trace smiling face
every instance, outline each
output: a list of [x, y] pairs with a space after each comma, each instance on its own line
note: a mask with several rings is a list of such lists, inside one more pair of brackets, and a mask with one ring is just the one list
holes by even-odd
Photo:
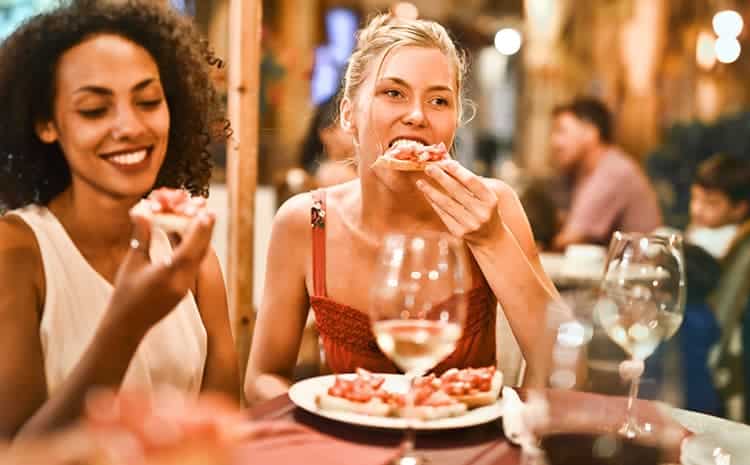
[[457, 108], [458, 92], [454, 67], [449, 60], [439, 49], [413, 46], [402, 46], [394, 49], [386, 56], [378, 73], [378, 60], [371, 63], [367, 78], [353, 102], [345, 100], [342, 106], [342, 119], [348, 123], [358, 142], [360, 162], [366, 169], [398, 139], [414, 140], [426, 145], [442, 143], [451, 148], [457, 126], [458, 112]]
[[37, 134], [44, 143], [59, 143], [70, 168], [73, 186], [86, 187], [116, 197], [139, 197], [151, 190], [166, 154], [170, 121], [170, 117], [156, 62], [146, 50], [129, 40], [115, 34], [98, 34], [83, 41], [61, 55], [56, 70], [52, 121], [37, 122]]

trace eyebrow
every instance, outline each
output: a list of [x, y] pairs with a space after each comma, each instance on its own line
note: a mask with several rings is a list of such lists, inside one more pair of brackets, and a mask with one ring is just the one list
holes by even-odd
[[[428, 87], [427, 91], [446, 91], [453, 92], [453, 89], [451, 87], [442, 85], [435, 85]], [[392, 81], [396, 83], [405, 87], [411, 87], [407, 82], [400, 78], [396, 77], [383, 77], [382, 80], [387, 80]]]
[[[104, 87], [92, 85], [87, 85], [77, 89], [72, 93], [77, 94], [75, 93], [89, 92], [100, 95], [104, 95], [109, 96], [114, 94], [111, 89]], [[141, 90], [145, 88], [158, 80], [155, 78], [147, 78], [133, 86], [132, 91], [136, 92]]]

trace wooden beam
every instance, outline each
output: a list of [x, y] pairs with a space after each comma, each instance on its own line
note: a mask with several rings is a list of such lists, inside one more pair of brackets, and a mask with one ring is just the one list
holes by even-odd
[[259, 82], [262, 5], [261, 0], [230, 0], [229, 10], [228, 115], [232, 126], [233, 134], [227, 144], [227, 185], [229, 197], [229, 227], [227, 267], [230, 316], [238, 351], [241, 374], [243, 378], [248, 356], [254, 323], [255, 311], [253, 307], [253, 259], [255, 196], [257, 173], [260, 81]]

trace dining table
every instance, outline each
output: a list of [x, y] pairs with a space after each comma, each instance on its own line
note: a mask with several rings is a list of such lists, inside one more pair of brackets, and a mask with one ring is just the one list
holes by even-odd
[[[581, 438], [598, 435], [617, 437], [615, 432], [625, 418], [626, 398], [579, 391], [546, 389], [538, 390], [516, 389], [521, 398], [527, 398], [530, 392], [541, 393], [548, 401], [550, 421], [546, 428], [548, 436], [561, 435], [565, 449], [573, 450], [582, 446]], [[502, 418], [469, 427], [439, 431], [419, 432], [414, 448], [434, 465], [448, 464], [455, 465], [471, 464], [482, 465], [518, 465], [523, 464], [521, 448], [509, 440], [504, 431]], [[658, 463], [679, 464], [683, 441], [697, 434], [725, 431], [746, 434], [750, 444], [750, 427], [707, 415], [674, 408], [660, 402], [637, 400], [636, 407], [639, 417], [648, 421], [654, 426], [654, 431], [671, 431], [672, 435], [653, 436], [643, 444], [634, 443], [636, 447], [658, 449]], [[326, 418], [297, 406], [285, 394], [254, 406], [247, 411], [253, 421], [286, 421], [308, 428], [343, 444], [393, 450], [395, 457], [404, 431], [357, 426]], [[598, 462], [591, 460], [573, 462], [582, 465], [587, 463], [640, 464], [652, 463], [640, 461]], [[352, 457], [352, 463], [369, 463]], [[744, 462], [736, 460], [728, 463], [735, 464]]]
[[[454, 465], [470, 464], [485, 465], [515, 465], [520, 463], [521, 451], [504, 437], [501, 423], [497, 421], [466, 428], [418, 434], [415, 444], [416, 449], [428, 459], [430, 464], [435, 465], [449, 464]], [[255, 406], [249, 410], [250, 418], [256, 421], [279, 420], [290, 421], [310, 428], [323, 434], [344, 442], [359, 445], [393, 449], [395, 454], [403, 435], [403, 431], [356, 427], [349, 424], [325, 418], [299, 408], [285, 394]]]

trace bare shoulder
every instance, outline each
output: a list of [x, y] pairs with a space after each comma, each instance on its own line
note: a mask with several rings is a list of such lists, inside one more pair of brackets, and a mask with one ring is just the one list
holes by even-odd
[[0, 218], [0, 273], [3, 277], [1, 286], [11, 289], [19, 289], [27, 286], [30, 281], [41, 301], [43, 301], [44, 275], [40, 249], [33, 231], [22, 219], [13, 215], [6, 215]]
[[281, 228], [291, 233], [299, 233], [310, 228], [310, 220], [311, 208], [313, 204], [312, 194], [308, 192], [295, 195], [284, 202], [277, 211], [274, 217], [274, 230]]
[[13, 251], [20, 252], [33, 253], [34, 256], [40, 258], [39, 248], [34, 234], [30, 227], [20, 218], [14, 215], [5, 215], [0, 218], [0, 261], [6, 253]]
[[[274, 221], [274, 232], [282, 227], [285, 231], [283, 235], [290, 234], [298, 239], [310, 236], [311, 224], [311, 211], [314, 201], [312, 192], [306, 192], [294, 196], [285, 201], [276, 213]], [[325, 189], [326, 195], [326, 213], [338, 209], [339, 205], [352, 195], [358, 192], [359, 184], [357, 180], [330, 187]], [[282, 234], [281, 230], [278, 234]]]

